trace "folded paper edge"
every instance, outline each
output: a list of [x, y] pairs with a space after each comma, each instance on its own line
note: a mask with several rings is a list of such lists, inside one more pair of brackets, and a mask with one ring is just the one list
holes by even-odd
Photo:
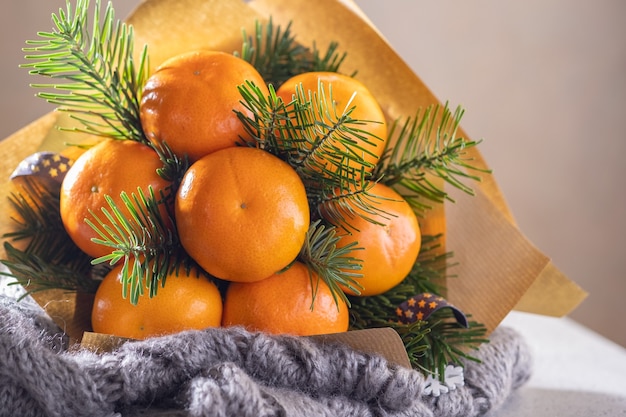
[[[385, 327], [383, 328], [376, 328], [350, 331], [342, 333], [306, 336], [319, 343], [338, 343], [346, 345], [357, 351], [368, 354], [372, 354], [381, 356], [391, 364], [411, 369], [409, 358], [404, 345], [398, 333], [392, 328]], [[81, 348], [101, 353], [113, 351], [125, 343], [133, 340], [110, 335], [92, 332], [85, 332], [80, 343]]]
[[559, 317], [567, 316], [581, 303], [585, 300], [588, 294], [585, 290], [569, 279], [551, 262], [549, 262], [523, 296], [514, 307], [514, 310], [548, 316]]

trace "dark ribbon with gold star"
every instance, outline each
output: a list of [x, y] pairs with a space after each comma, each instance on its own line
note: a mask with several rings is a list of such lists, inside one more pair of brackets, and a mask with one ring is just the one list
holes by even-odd
[[397, 317], [401, 323], [410, 324], [419, 321], [427, 320], [430, 315], [439, 310], [446, 308], [451, 309], [457, 322], [462, 326], [468, 328], [469, 326], [467, 318], [463, 312], [442, 297], [429, 293], [423, 293], [412, 297], [398, 306], [396, 310]]
[[52, 152], [37, 152], [22, 160], [12, 174], [10, 179], [27, 176], [34, 176], [60, 185], [68, 169], [70, 168], [72, 161], [66, 157], [60, 154]]

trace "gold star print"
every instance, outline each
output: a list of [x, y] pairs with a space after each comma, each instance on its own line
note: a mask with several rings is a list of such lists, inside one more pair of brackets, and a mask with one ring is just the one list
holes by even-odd
[[398, 307], [396, 310], [397, 317], [398, 316], [402, 316], [403, 311], [402, 309]]
[[[396, 310], [400, 321], [404, 323], [413, 323], [417, 321], [421, 321], [428, 320], [431, 314], [442, 308], [451, 308], [458, 323], [465, 327], [468, 327], [467, 319], [462, 312], [450, 304], [442, 297], [436, 294], [428, 293], [423, 293], [406, 299], [403, 303], [398, 306]], [[401, 310], [403, 314], [399, 314]]]
[[54, 162], [58, 162], [57, 163], [61, 161], [61, 158], [59, 154], [54, 154], [52, 158]]
[[68, 165], [65, 163], [60, 163], [58, 167], [60, 172], [66, 172], [68, 169]]
[[48, 159], [44, 159], [42, 162], [42, 165], [45, 167], [49, 167], [51, 163]]
[[52, 178], [56, 178], [58, 175], [58, 170], [55, 168], [51, 168], [48, 172], [49, 176]]

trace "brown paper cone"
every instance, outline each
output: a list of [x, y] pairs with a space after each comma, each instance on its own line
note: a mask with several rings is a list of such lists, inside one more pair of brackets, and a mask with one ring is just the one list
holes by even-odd
[[[342, 67], [347, 74], [357, 70], [357, 78], [366, 84], [379, 101], [390, 120], [413, 116], [417, 110], [439, 102], [421, 80], [395, 52], [352, 2], [331, 0], [257, 0], [247, 3], [237, 0], [145, 0], [127, 20], [135, 29], [137, 50], [145, 42], [148, 46], [152, 69], [171, 56], [193, 49], [204, 48], [231, 52], [240, 49], [242, 30], [253, 35], [256, 20], [264, 21], [271, 16], [275, 24], [285, 27], [290, 21], [299, 42], [310, 46], [314, 42], [322, 48], [336, 40], [342, 51], [348, 51], [348, 56]], [[449, 190], [458, 202], [434, 209], [424, 226], [428, 233], [447, 231], [447, 249], [452, 250], [459, 265], [449, 272], [457, 276], [448, 281], [448, 299], [492, 331], [512, 308], [543, 314], [565, 315], [578, 305], [587, 294], [552, 265], [548, 257], [535, 248], [518, 229], [495, 179], [485, 174], [482, 182], [476, 184], [476, 197]], [[0, 152], [4, 157], [0, 172], [5, 180], [22, 158], [33, 152], [58, 146], [58, 132], [51, 130], [56, 120], [55, 113], [45, 116], [0, 143]], [[472, 154], [478, 166], [488, 167], [479, 151], [472, 148]], [[4, 215], [0, 220], [0, 233], [11, 229], [11, 221]], [[1, 183], [0, 195], [7, 195], [11, 189], [9, 183]], [[0, 208], [5, 214], [8, 210], [6, 199], [0, 199]]]

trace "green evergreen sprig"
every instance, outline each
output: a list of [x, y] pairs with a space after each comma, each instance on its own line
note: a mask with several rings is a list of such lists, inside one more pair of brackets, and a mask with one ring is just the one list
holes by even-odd
[[375, 223], [380, 223], [378, 217], [386, 218], [387, 214], [378, 207], [383, 198], [370, 192], [374, 184], [365, 173], [367, 169], [373, 169], [374, 165], [365, 159], [363, 155], [372, 153], [363, 144], [373, 145], [382, 144], [380, 139], [361, 127], [368, 121], [351, 118], [354, 107], [349, 103], [342, 109], [337, 109], [332, 98], [332, 89], [320, 83], [316, 91], [304, 91], [303, 87], [298, 88], [295, 98], [287, 104], [283, 101], [271, 86], [267, 98], [259, 87], [248, 81], [239, 88], [245, 106], [253, 116], [238, 111], [238, 116], [251, 138], [247, 145], [258, 147], [276, 155], [290, 164], [302, 179], [306, 189], [313, 219], [321, 218], [323, 212], [333, 224], [341, 225], [346, 230], [351, 229], [350, 218], [358, 216]]
[[94, 292], [99, 282], [92, 270], [89, 257], [77, 247], [65, 232], [60, 213], [60, 193], [52, 187], [47, 187], [28, 177], [24, 177], [15, 191], [9, 197], [9, 202], [16, 214], [13, 218], [15, 227], [13, 231], [3, 234], [2, 238], [20, 243], [23, 249], [19, 249], [8, 242], [3, 243], [8, 258], [0, 261], [11, 271], [3, 275], [12, 277], [26, 288], [28, 293], [53, 288]]
[[[295, 121], [286, 127], [291, 131], [286, 135], [289, 139], [288, 145], [297, 149], [297, 154], [292, 157], [290, 162], [302, 176], [325, 183], [332, 181], [336, 184], [354, 181], [364, 169], [374, 168], [374, 164], [366, 159], [365, 155], [375, 156], [369, 147], [383, 145], [382, 140], [363, 127], [368, 121], [353, 118], [352, 114], [355, 108], [351, 100], [346, 103], [344, 108], [337, 108], [333, 96], [332, 85], [325, 85], [320, 81], [316, 90], [305, 90], [302, 85], [296, 86], [294, 100], [287, 106], [292, 106]], [[352, 169], [347, 168], [352, 165], [357, 167]]]
[[277, 88], [285, 81], [295, 75], [310, 71], [323, 71], [338, 72], [340, 67], [346, 56], [345, 52], [341, 54], [338, 51], [338, 44], [334, 42], [329, 45], [325, 53], [321, 53], [314, 44], [312, 50], [297, 43], [291, 29], [291, 21], [284, 30], [280, 25], [274, 25], [271, 16], [266, 25], [256, 22], [254, 36], [248, 36], [244, 30], [241, 52], [235, 52], [235, 54], [253, 65], [262, 76], [265, 81]]
[[66, 81], [61, 83], [41, 84], [32, 84], [37, 89], [52, 89], [52, 92], [39, 92], [38, 96], [58, 106], [60, 110], [69, 112], [82, 126], [75, 130], [108, 137], [146, 142], [139, 118], [139, 106], [141, 90], [148, 74], [147, 48], [144, 48], [136, 62], [134, 55], [134, 37], [133, 28], [116, 19], [111, 2], [102, 12], [100, 0], [96, 0], [92, 21], [89, 20], [89, 0], [77, 0], [74, 11], [67, 0], [67, 11], [60, 9], [58, 14], [53, 14], [53, 21], [56, 27], [53, 32], [39, 32], [39, 40], [27, 42], [26, 59], [34, 62], [22, 65], [32, 74]]
[[349, 297], [351, 305], [350, 312], [350, 329], [360, 329], [382, 327], [391, 327], [399, 333], [403, 341], [412, 366], [434, 375], [444, 376], [444, 369], [450, 363], [461, 364], [461, 360], [478, 360], [471, 355], [471, 351], [487, 341], [485, 327], [479, 322], [468, 320], [469, 328], [460, 326], [449, 310], [441, 309], [427, 319], [406, 325], [395, 320], [398, 306], [413, 296], [425, 292], [441, 295], [445, 289], [444, 280], [452, 277], [448, 275], [449, 269], [455, 265], [450, 262], [452, 253], [441, 253], [439, 240], [441, 236], [424, 236], [420, 255], [411, 272], [399, 285], [380, 295], [365, 297]]
[[450, 271], [459, 264], [453, 261], [453, 252], [442, 252], [442, 240], [444, 236], [440, 235], [423, 235], [419, 255], [411, 270], [405, 279], [404, 284], [410, 286], [415, 294], [420, 293], [429, 293], [441, 295], [445, 295], [446, 289], [445, 283], [449, 279], [457, 278]]
[[166, 143], [151, 143], [151, 147], [155, 150], [160, 159], [163, 164], [163, 167], [157, 169], [156, 173], [170, 184], [163, 191], [164, 204], [171, 206], [174, 204], [174, 198], [182, 180], [184, 175], [191, 164], [187, 155], [176, 155]]
[[237, 87], [242, 98], [241, 103], [252, 115], [236, 110], [237, 115], [250, 139], [245, 140], [246, 146], [257, 147], [275, 155], [282, 159], [287, 160], [291, 152], [294, 152], [297, 148], [291, 145], [292, 137], [288, 136], [298, 127], [293, 126], [294, 110], [288, 107], [281, 98], [277, 96], [275, 88], [270, 83], [268, 87], [269, 95], [253, 82], [248, 81]]
[[26, 291], [23, 296], [42, 291], [53, 289], [58, 289], [72, 292], [95, 293], [107, 269], [103, 268], [92, 269], [78, 261], [63, 263], [56, 263], [39, 256], [37, 252], [19, 249], [7, 242], [3, 243], [7, 259], [0, 260], [2, 264], [8, 268], [9, 272], [0, 272], [0, 274], [15, 279], [8, 285], [22, 285]]
[[[352, 254], [360, 249], [355, 241], [340, 248], [336, 245], [340, 238], [336, 232], [336, 228], [327, 226], [318, 220], [311, 224], [306, 236], [304, 244], [297, 258], [313, 271], [327, 284], [336, 303], [342, 300], [350, 304], [349, 300], [341, 287], [347, 288], [358, 294], [363, 289], [357, 280], [360, 278], [361, 260]], [[312, 299], [315, 300], [315, 291]]]
[[[469, 360], [475, 362], [481, 361], [472, 355], [472, 350], [476, 350], [481, 345], [489, 342], [485, 326], [481, 323], [472, 320], [468, 321], [469, 328], [465, 328], [458, 325], [450, 310], [440, 310], [433, 314], [423, 325], [422, 330], [428, 330], [415, 346], [424, 345], [428, 354], [416, 355], [413, 365], [426, 373], [430, 373], [443, 379], [447, 365], [452, 364], [459, 366], [464, 366], [463, 360]], [[412, 353], [408, 348], [409, 357]], [[471, 320], [471, 315], [466, 316]]]
[[15, 226], [13, 231], [4, 234], [3, 238], [12, 240], [17, 242], [22, 241], [27, 243], [26, 252], [36, 253], [43, 259], [57, 263], [73, 262], [78, 258], [85, 258], [80, 256], [82, 252], [78, 249], [67, 235], [61, 219], [59, 202], [60, 198], [59, 190], [52, 187], [47, 187], [33, 179], [29, 177], [22, 177], [15, 191], [9, 195], [9, 202], [17, 216], [12, 216]]
[[93, 241], [110, 248], [112, 253], [92, 260], [94, 265], [108, 262], [112, 265], [123, 262], [122, 272], [123, 296], [129, 298], [132, 304], [136, 304], [141, 296], [148, 290], [149, 296], [153, 298], [157, 293], [159, 284], [164, 285], [167, 275], [179, 266], [184, 257], [172, 218], [165, 218], [161, 212], [164, 201], [163, 197], [157, 199], [153, 189], [149, 189], [147, 197], [142, 189], [138, 188], [136, 193], [129, 194], [122, 192], [120, 196], [127, 213], [123, 212], [110, 196], [105, 196], [109, 208], [103, 207], [102, 214], [106, 220], [102, 219], [100, 214], [92, 212], [93, 220], [86, 219], [87, 223], [101, 236]]
[[480, 177], [471, 173], [490, 172], [476, 167], [466, 151], [470, 148], [478, 145], [480, 141], [472, 141], [456, 135], [464, 111], [460, 106], [452, 113], [446, 103], [443, 107], [437, 104], [428, 107], [423, 111], [418, 111], [414, 117], [407, 118], [404, 122], [397, 121], [391, 126], [388, 143], [394, 143], [393, 148], [386, 150], [378, 164], [373, 176], [385, 184], [393, 187], [407, 200], [418, 213], [423, 213], [432, 207], [432, 203], [440, 203], [453, 200], [441, 185], [435, 183], [432, 178], [439, 178], [468, 194], [473, 194], [473, 190], [464, 180], [479, 181]]

